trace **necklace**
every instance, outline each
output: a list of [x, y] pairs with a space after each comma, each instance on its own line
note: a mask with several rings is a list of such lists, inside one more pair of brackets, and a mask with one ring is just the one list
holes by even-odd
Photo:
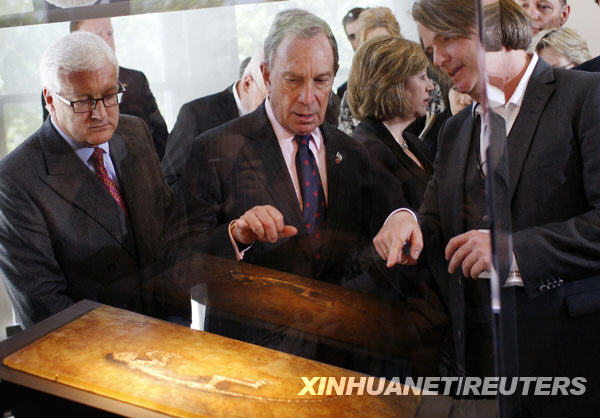
[[399, 146], [400, 146], [403, 151], [407, 151], [408, 149], [408, 145], [405, 140], [401, 140], [403, 141], [398, 141]]

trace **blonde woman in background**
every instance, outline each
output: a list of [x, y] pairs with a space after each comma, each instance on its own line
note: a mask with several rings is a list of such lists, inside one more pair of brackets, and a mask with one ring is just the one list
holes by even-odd
[[545, 30], [538, 33], [532, 42], [533, 50], [548, 63], [554, 67], [564, 68], [569, 69], [591, 59], [592, 58], [586, 42], [575, 30], [564, 27], [555, 29]]

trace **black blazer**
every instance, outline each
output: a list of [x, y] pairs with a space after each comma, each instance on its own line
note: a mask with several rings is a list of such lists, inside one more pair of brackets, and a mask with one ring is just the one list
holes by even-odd
[[206, 131], [238, 117], [239, 113], [232, 91], [233, 85], [220, 92], [215, 94], [196, 99], [183, 105], [180, 110], [175, 124], [167, 142], [166, 152], [162, 162], [163, 168], [167, 182], [170, 186], [174, 186], [180, 178], [187, 159], [195, 138]]
[[324, 243], [319, 263], [313, 264], [315, 252], [305, 239], [298, 199], [276, 137], [262, 104], [256, 111], [207, 132], [195, 140], [181, 182], [180, 195], [185, 204], [192, 234], [200, 235], [204, 250], [216, 255], [233, 257], [234, 253], [227, 234], [228, 223], [256, 205], [273, 205], [283, 214], [285, 222], [298, 228], [299, 234], [292, 238], [281, 240], [274, 244], [255, 242], [245, 257], [245, 261], [288, 272], [338, 283], [351, 274], [357, 249], [364, 239], [370, 243], [368, 225], [372, 198], [370, 169], [366, 151], [362, 145], [326, 123], [320, 127], [326, 148], [328, 193], [327, 226], [320, 241]]
[[[372, 118], [367, 118], [360, 123], [354, 131], [352, 137], [364, 144], [368, 151], [373, 173], [373, 186], [377, 195], [381, 197], [373, 211], [371, 223], [374, 230], [379, 229], [391, 212], [399, 208], [407, 207], [416, 212], [421, 204], [427, 184], [432, 175], [433, 169], [431, 156], [416, 135], [405, 131], [404, 136], [409, 148], [422, 164], [423, 168], [418, 167], [413, 161], [402, 149], [382, 122]], [[397, 266], [393, 269], [386, 268], [383, 260], [379, 260], [371, 266], [371, 273], [378, 281], [381, 288], [385, 289], [385, 282], [389, 283], [396, 292], [399, 297], [404, 299], [418, 294], [417, 288], [421, 282], [431, 286], [431, 275], [423, 262], [418, 266]], [[403, 191], [402, 195], [390, 191], [399, 188]]]
[[[600, 75], [552, 68], [541, 59], [536, 66], [526, 89], [520, 112], [506, 141], [491, 141], [504, 149], [497, 150], [498, 159], [489, 163], [496, 169], [492, 179], [502, 211], [496, 221], [512, 233], [513, 249], [525, 287], [505, 290], [515, 301], [505, 306], [504, 315], [517, 326], [518, 370], [521, 376], [585, 376], [590, 383], [584, 397], [531, 397], [523, 401], [534, 416], [585, 416], [600, 395], [600, 365], [593, 359], [600, 344], [600, 196], [600, 105]], [[449, 276], [442, 254], [445, 246], [452, 237], [465, 232], [464, 205], [464, 182], [468, 153], [473, 135], [474, 120], [469, 107], [447, 121], [441, 131], [435, 171], [418, 214], [427, 247], [439, 256], [432, 259], [432, 270], [451, 313], [457, 369], [464, 369], [464, 280], [459, 272]]]
[[[432, 158], [417, 136], [407, 131], [403, 134], [410, 150], [423, 165], [423, 169], [417, 166], [412, 160], [402, 149], [382, 122], [368, 117], [358, 125], [352, 136], [364, 144], [369, 152], [369, 156], [375, 171], [379, 177], [374, 182], [375, 187], [388, 188], [390, 180], [399, 182], [404, 192], [404, 197], [408, 203], [410, 209], [417, 210], [422, 202], [425, 189], [433, 171]], [[400, 202], [393, 202], [394, 197], [390, 196], [389, 202], [384, 212], [389, 213], [393, 210], [397, 209]], [[393, 179], [386, 176], [391, 175]], [[387, 194], [382, 190], [382, 194]]]
[[142, 292], [140, 270], [158, 261], [164, 249], [163, 245], [170, 223], [174, 199], [162, 176], [159, 160], [153, 150], [152, 140], [146, 124], [138, 117], [121, 115], [117, 129], [110, 141], [110, 155], [114, 164], [128, 213], [127, 217], [100, 182], [47, 120], [40, 129], [0, 162], [0, 271], [21, 324], [27, 327], [83, 298], [150, 314], [154, 314], [152, 296]]

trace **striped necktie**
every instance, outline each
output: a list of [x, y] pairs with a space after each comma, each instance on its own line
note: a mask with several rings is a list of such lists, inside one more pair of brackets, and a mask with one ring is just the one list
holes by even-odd
[[96, 169], [96, 176], [102, 183], [116, 202], [121, 208], [127, 216], [127, 211], [125, 206], [124, 201], [115, 182], [109, 176], [103, 161], [103, 155], [104, 151], [100, 148], [96, 147], [93, 152], [92, 156]]

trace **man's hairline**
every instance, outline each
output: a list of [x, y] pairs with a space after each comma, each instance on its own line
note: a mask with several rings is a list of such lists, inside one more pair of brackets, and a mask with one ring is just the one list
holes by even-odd
[[331, 44], [328, 34], [324, 30], [320, 28], [319, 32], [315, 32], [312, 36], [307, 37], [299, 34], [290, 33], [284, 36], [274, 49], [271, 57], [267, 57], [262, 61], [267, 67], [270, 73], [272, 70], [272, 65], [279, 50], [281, 46], [286, 40], [291, 39], [291, 40], [306, 39], [308, 40], [313, 39], [322, 34], [326, 40], [328, 45], [331, 52], [332, 60], [332, 74], [334, 78], [337, 72], [334, 67], [335, 67], [335, 54], [333, 46]]

